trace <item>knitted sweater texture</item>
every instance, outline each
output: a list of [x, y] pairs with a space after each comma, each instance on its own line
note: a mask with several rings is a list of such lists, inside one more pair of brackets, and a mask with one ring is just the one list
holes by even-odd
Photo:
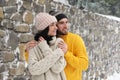
[[65, 57], [67, 64], [65, 68], [65, 72], [67, 80], [82, 80], [82, 72], [86, 70], [88, 67], [88, 61], [89, 63], [88, 59], [88, 55], [87, 54], [85, 45], [82, 39], [79, 35], [75, 34], [69, 32], [67, 35], [61, 36], [62, 39], [66, 42], [68, 46], [68, 50], [66, 54], [65, 53]]
[[58, 42], [62, 40], [63, 39], [57, 38], [58, 39], [54, 40], [55, 41], [50, 43], [52, 43], [51, 46], [48, 46], [47, 42], [45, 41], [40, 42], [38, 45], [33, 48], [29, 50], [28, 64], [28, 68], [31, 74], [31, 79], [34, 80], [66, 80], [65, 73], [64, 74], [64, 69], [66, 65], [66, 62], [64, 58], [64, 54], [62, 50], [59, 48], [57, 48], [57, 46]]

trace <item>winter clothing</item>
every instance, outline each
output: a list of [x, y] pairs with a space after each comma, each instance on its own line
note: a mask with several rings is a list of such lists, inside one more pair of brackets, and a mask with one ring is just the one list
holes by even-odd
[[57, 15], [56, 16], [57, 21], [58, 21], [64, 18], [67, 18], [67, 16], [62, 13], [61, 13]]
[[[87, 69], [88, 67], [88, 61], [89, 63], [88, 59], [88, 55], [87, 54], [85, 45], [81, 37], [78, 35], [68, 32], [68, 34], [64, 35], [60, 35], [63, 40], [65, 41], [68, 46], [68, 50], [66, 54], [65, 53], [65, 57], [67, 64], [67, 65], [64, 70], [65, 70], [65, 72], [67, 80], [82, 80], [82, 71]], [[59, 12], [53, 15], [56, 17], [57, 21], [59, 21], [64, 18], [68, 18], [62, 13], [59, 13]]]
[[36, 29], [40, 31], [43, 30], [49, 26], [47, 25], [49, 25], [54, 22], [57, 22], [56, 18], [54, 17], [56, 16], [52, 16], [47, 13], [46, 13], [40, 12], [42, 13], [37, 14], [35, 18], [35, 25]]
[[67, 80], [82, 80], [82, 71], [87, 69], [88, 67], [88, 57], [84, 43], [82, 39], [79, 35], [73, 34], [69, 32], [68, 33], [67, 35], [62, 35], [62, 37], [61, 38], [66, 42], [68, 46], [68, 50], [66, 54], [65, 53], [65, 57], [67, 64], [66, 68], [65, 66], [65, 71]]
[[59, 48], [57, 48], [57, 46], [58, 42], [62, 40], [61, 38], [57, 38], [57, 40], [55, 36], [51, 42], [50, 40], [50, 45], [49, 47], [46, 41], [43, 41], [38, 44], [38, 45], [33, 48], [29, 50], [28, 67], [29, 70], [32, 75], [32, 80], [66, 80], [65, 74], [64, 72], [64, 68], [66, 65], [65, 58], [64, 60], [64, 55], [63, 51]]

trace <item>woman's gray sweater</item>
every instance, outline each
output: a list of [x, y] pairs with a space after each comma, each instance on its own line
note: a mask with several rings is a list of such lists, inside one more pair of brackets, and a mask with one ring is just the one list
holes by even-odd
[[43, 41], [38, 44], [38, 45], [33, 48], [29, 50], [28, 64], [28, 68], [29, 70], [31, 75], [31, 79], [34, 80], [66, 80], [65, 73], [64, 74], [64, 69], [66, 65], [66, 62], [64, 58], [64, 54], [62, 50], [61, 49], [57, 47], [58, 43], [59, 42], [63, 39], [59, 38], [54, 38], [56, 39], [52, 40], [50, 45], [52, 46], [49, 46], [46, 41]]

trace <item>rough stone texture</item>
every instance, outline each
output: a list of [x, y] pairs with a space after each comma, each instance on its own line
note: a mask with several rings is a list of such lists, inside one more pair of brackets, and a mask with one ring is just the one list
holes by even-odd
[[5, 35], [5, 31], [4, 30], [0, 30], [0, 37], [4, 37]]
[[19, 21], [22, 22], [22, 18], [21, 14], [17, 13], [13, 13], [15, 14], [11, 14], [13, 15], [9, 18], [15, 21]]
[[7, 63], [8, 62], [12, 62], [15, 58], [14, 54], [12, 53], [4, 53], [3, 58], [3, 62]]
[[25, 68], [25, 64], [22, 62], [20, 62], [16, 71], [17, 75], [24, 75]]
[[3, 6], [5, 6], [6, 3], [5, 0], [0, 0], [0, 7]]
[[3, 11], [2, 7], [0, 7], [0, 21], [4, 18]]
[[12, 31], [7, 33], [9, 33], [9, 38], [7, 42], [7, 47], [11, 49], [11, 50], [15, 50], [18, 45], [19, 41], [18, 40], [17, 33], [16, 33]]
[[0, 65], [0, 73], [4, 72], [5, 70], [5, 65]]
[[4, 46], [5, 43], [3, 38], [0, 38], [0, 51], [3, 50], [5, 50], [5, 44]]
[[15, 13], [17, 10], [16, 6], [6, 6], [8, 7], [4, 7], [4, 12], [7, 13]]
[[33, 22], [33, 16], [32, 12], [28, 11], [26, 11], [23, 16], [23, 21], [28, 24], [32, 24]]
[[3, 79], [3, 74], [0, 74], [0, 79]]
[[34, 36], [29, 34], [21, 34], [19, 38], [19, 41], [22, 43], [24, 43], [34, 39]]
[[6, 0], [6, 5], [9, 6], [16, 6], [16, 0]]
[[23, 7], [28, 10], [32, 10], [31, 1], [25, 1], [27, 0], [23, 1]]
[[33, 8], [36, 14], [40, 12], [43, 12], [44, 10], [44, 6], [43, 5], [39, 5], [35, 3], [33, 3]]
[[21, 32], [22, 33], [31, 31], [30, 30], [30, 28], [28, 24], [17, 24], [16, 26], [15, 24], [14, 30], [17, 32]]
[[36, 0], [15, 0], [12, 4], [12, 0], [0, 0], [0, 19], [1, 17], [0, 26], [0, 80], [3, 80], [3, 78], [8, 78], [5, 80], [29, 80], [30, 75], [28, 71], [27, 65], [25, 59], [24, 55], [25, 56], [24, 52], [25, 48], [25, 43], [29, 41], [34, 39], [34, 34], [37, 30], [34, 30], [34, 16], [39, 12], [48, 12], [52, 9], [54, 9], [59, 10], [63, 12], [68, 16], [70, 24], [70, 28], [69, 30], [74, 33], [78, 34], [84, 39], [88, 54], [90, 63], [89, 68], [87, 71], [83, 72], [83, 80], [106, 80], [108, 75], [112, 75], [115, 71], [120, 74], [120, 25], [120, 21], [111, 19], [105, 16], [100, 15], [90, 11], [85, 10], [81, 10], [75, 7], [76, 6], [71, 6], [71, 7], [58, 2], [54, 2], [51, 0], [45, 1], [47, 0], [37, 0], [39, 2], [36, 2]]
[[25, 52], [24, 54], [25, 50], [25, 44], [21, 44], [19, 45], [20, 55], [20, 59], [19, 60], [21, 61], [25, 61], [25, 54], [24, 56]]
[[13, 27], [13, 22], [12, 21], [8, 19], [4, 19], [2, 22], [2, 23], [4, 27], [5, 28], [9, 29], [13, 29], [14, 25]]
[[17, 70], [13, 68], [11, 69], [10, 67], [9, 72], [10, 75], [15, 75], [16, 74], [15, 70]]

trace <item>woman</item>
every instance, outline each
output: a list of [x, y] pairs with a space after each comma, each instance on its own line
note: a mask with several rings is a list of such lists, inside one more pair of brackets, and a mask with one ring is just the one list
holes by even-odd
[[[67, 51], [67, 46], [61, 38], [56, 38], [56, 33], [57, 29], [56, 24], [57, 21], [55, 17], [50, 15], [47, 13], [40, 13], [36, 15], [35, 20], [35, 26], [38, 31], [35, 36], [35, 40], [37, 41], [38, 45], [37, 45], [33, 48], [29, 50], [28, 65], [29, 72], [31, 73], [31, 79], [34, 80], [66, 80], [65, 73], [64, 74], [64, 69], [66, 65], [66, 63], [64, 57], [64, 56]], [[60, 44], [58, 43], [60, 42]], [[58, 45], [59, 44], [59, 47]]]

